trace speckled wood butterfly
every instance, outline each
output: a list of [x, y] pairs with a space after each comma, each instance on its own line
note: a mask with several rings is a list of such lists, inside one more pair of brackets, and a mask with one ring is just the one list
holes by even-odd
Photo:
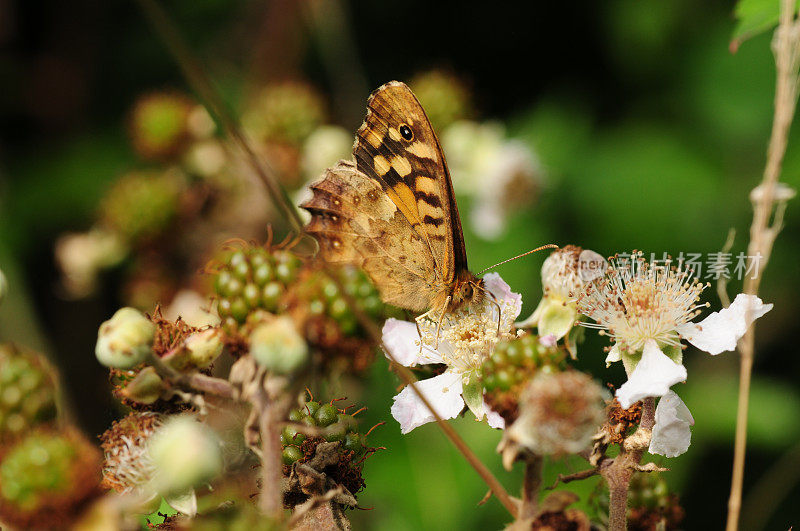
[[321, 180], [311, 185], [313, 198], [301, 205], [313, 215], [306, 230], [318, 240], [322, 257], [327, 261], [359, 264], [372, 279], [385, 302], [417, 312], [427, 310], [439, 320], [445, 313], [482, 300], [485, 292], [481, 280], [468, 270], [462, 230], [450, 176], [439, 141], [419, 101], [404, 83], [394, 81], [381, 86], [368, 98], [366, 119], [357, 132], [352, 161], [342, 160], [327, 170]]

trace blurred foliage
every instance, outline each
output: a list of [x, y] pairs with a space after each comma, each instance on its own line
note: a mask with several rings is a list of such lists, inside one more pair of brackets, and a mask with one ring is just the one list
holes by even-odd
[[[474, 271], [544, 243], [575, 244], [606, 254], [637, 248], [649, 253], [714, 252], [721, 248], [730, 227], [738, 229], [733, 254], [745, 250], [752, 211], [746, 194], [760, 179], [771, 124], [774, 70], [769, 44], [778, 1], [742, 0], [734, 13], [731, 2], [667, 3], [656, 0], [617, 0], [586, 8], [580, 17], [560, 6], [530, 6], [513, 16], [458, 9], [465, 21], [456, 24], [442, 6], [426, 11], [422, 3], [348, 4], [353, 40], [364, 65], [341, 65], [338, 76], [350, 76], [359, 67], [370, 84], [347, 96], [363, 105], [368, 90], [392, 78], [406, 79], [439, 61], [474, 82], [476, 112], [505, 121], [510, 135], [526, 143], [537, 154], [545, 173], [537, 207], [514, 214], [503, 239], [481, 240], [464, 224], [469, 261]], [[103, 194], [119, 175], [141, 166], [125, 137], [126, 111], [141, 94], [168, 86], [187, 91], [179, 72], [132, 5], [109, 7], [97, 12], [88, 54], [71, 56], [72, 47], [55, 54], [59, 45], [74, 42], [76, 21], [50, 40], [41, 35], [71, 17], [94, 13], [86, 2], [79, 2], [74, 16], [57, 9], [29, 36], [8, 37], [15, 51], [0, 57], [0, 72], [10, 92], [0, 98], [0, 109], [13, 127], [3, 130], [0, 175], [0, 266], [9, 279], [9, 296], [0, 307], [0, 338], [47, 349], [61, 369], [78, 418], [90, 432], [101, 433], [115, 411], [104, 378], [91, 353], [97, 327], [117, 306], [114, 274], [105, 279], [107, 288], [88, 301], [65, 301], [58, 291], [52, 248], [61, 231], [89, 229]], [[352, 512], [355, 528], [406, 529], [483, 529], [500, 527], [509, 519], [495, 498], [476, 508], [487, 488], [432, 424], [402, 437], [388, 410], [399, 383], [381, 358], [364, 381], [344, 380], [330, 384], [368, 406], [363, 424], [388, 423], [371, 435], [371, 443], [389, 448], [373, 457], [364, 472], [366, 487], [359, 500], [368, 511]], [[264, 80], [302, 74], [331, 95], [342, 87], [342, 79], [332, 79], [305, 19], [285, 2], [180, 1], [165, 3], [234, 109]], [[800, 437], [800, 397], [796, 384], [800, 369], [793, 333], [799, 309], [800, 224], [791, 204], [762, 286], [762, 297], [776, 307], [759, 325], [757, 358], [751, 400], [749, 454], [744, 494]], [[686, 455], [664, 463], [673, 470], [662, 476], [681, 497], [687, 512], [685, 529], [718, 528], [725, 516], [735, 420], [739, 360], [731, 353], [711, 359], [689, 348], [685, 355], [690, 380], [676, 389], [694, 414], [693, 446]], [[464, 417], [453, 424], [511, 492], [517, 489], [522, 471], [504, 472], [494, 451], [500, 434]], [[531, 313], [540, 299], [539, 255], [506, 264], [499, 270], [514, 290], [523, 293], [523, 317]], [[618, 386], [625, 378], [620, 367], [604, 370], [603, 339], [589, 333], [578, 366]], [[86, 75], [81, 99], [68, 100], [70, 86], [41, 65], [48, 52]], [[784, 501], [764, 526], [787, 528], [796, 512], [790, 501], [800, 496], [798, 484], [774, 495]], [[800, 136], [791, 136], [782, 179], [795, 188], [800, 187]], [[424, 47], [434, 55], [416, 54], [420, 32], [407, 29], [422, 11], [439, 30]], [[48, 103], [48, 91], [25, 90], [37, 71], [27, 61], [51, 75], [48, 82], [66, 92]], [[545, 483], [585, 465], [577, 460], [546, 463]], [[37, 25], [36, 8], [18, 4], [18, 30]], [[596, 480], [569, 485], [581, 495], [583, 510]], [[361, 117], [347, 115], [339, 124], [352, 131]], [[499, 46], [508, 54], [487, 66]], [[470, 197], [458, 202], [463, 216], [469, 211]], [[718, 306], [713, 286], [704, 297]], [[728, 44], [751, 38], [732, 53]], [[730, 282], [729, 294], [739, 291], [741, 282]]]

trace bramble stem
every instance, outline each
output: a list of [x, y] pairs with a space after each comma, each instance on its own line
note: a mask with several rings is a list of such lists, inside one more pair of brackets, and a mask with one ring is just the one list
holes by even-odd
[[272, 403], [261, 393], [258, 400], [254, 401], [253, 406], [259, 409], [259, 426], [261, 442], [261, 449], [262, 483], [259, 498], [259, 508], [262, 513], [278, 521], [282, 516], [282, 500], [281, 483], [283, 475], [283, 470], [281, 457], [280, 422], [284, 419], [279, 410], [281, 409], [277, 403]]
[[649, 444], [651, 431], [655, 423], [655, 400], [652, 396], [643, 400], [642, 415], [638, 430], [633, 435], [629, 436], [621, 446], [619, 455], [607, 466], [601, 468], [601, 473], [609, 487], [610, 493], [608, 531], [623, 531], [627, 529], [627, 506], [629, 485], [633, 472], [637, 469], [643, 455]]
[[539, 508], [539, 493], [541, 488], [542, 480], [543, 457], [532, 453], [526, 460], [522, 491], [522, 503], [518, 519], [523, 520], [533, 518], [537, 515]]
[[[759, 260], [755, 273], [744, 280], [744, 293], [757, 295], [764, 268], [769, 260], [775, 238], [781, 229], [780, 217], [777, 213], [771, 226], [770, 221], [775, 203], [775, 188], [779, 178], [788, 140], [789, 129], [793, 120], [797, 98], [798, 78], [798, 68], [800, 64], [800, 23], [795, 19], [794, 0], [782, 0], [780, 22], [774, 36], [772, 45], [776, 63], [776, 82], [773, 125], [762, 182], [763, 192], [760, 199], [754, 206], [754, 215], [750, 230], [750, 241], [748, 247], [748, 255]], [[738, 527], [741, 504], [747, 436], [747, 422], [755, 337], [754, 325], [751, 325], [739, 344], [740, 360], [740, 375], [734, 455], [728, 511], [727, 531], [735, 531]]]

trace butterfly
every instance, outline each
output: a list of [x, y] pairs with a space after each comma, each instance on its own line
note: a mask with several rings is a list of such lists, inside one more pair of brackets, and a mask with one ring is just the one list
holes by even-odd
[[460, 219], [450, 176], [440, 143], [421, 105], [408, 86], [393, 80], [376, 89], [368, 98], [366, 119], [357, 131], [352, 160], [341, 160], [326, 171], [322, 179], [311, 185], [312, 198], [300, 205], [313, 216], [305, 230], [319, 241], [321, 257], [329, 262], [350, 263], [360, 266], [372, 279], [384, 302], [416, 312], [428, 311], [416, 319], [433, 314], [438, 315], [439, 324], [446, 313], [481, 302], [487, 293], [482, 280], [469, 271]]

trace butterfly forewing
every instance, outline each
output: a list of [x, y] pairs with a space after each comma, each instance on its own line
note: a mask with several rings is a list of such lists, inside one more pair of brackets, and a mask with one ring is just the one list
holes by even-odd
[[434, 272], [438, 281], [450, 285], [458, 272], [467, 269], [463, 237], [449, 173], [439, 142], [421, 105], [408, 87], [401, 82], [390, 82], [377, 89], [369, 98], [366, 120], [358, 131], [354, 151], [357, 169], [380, 184], [425, 243], [436, 266]]

